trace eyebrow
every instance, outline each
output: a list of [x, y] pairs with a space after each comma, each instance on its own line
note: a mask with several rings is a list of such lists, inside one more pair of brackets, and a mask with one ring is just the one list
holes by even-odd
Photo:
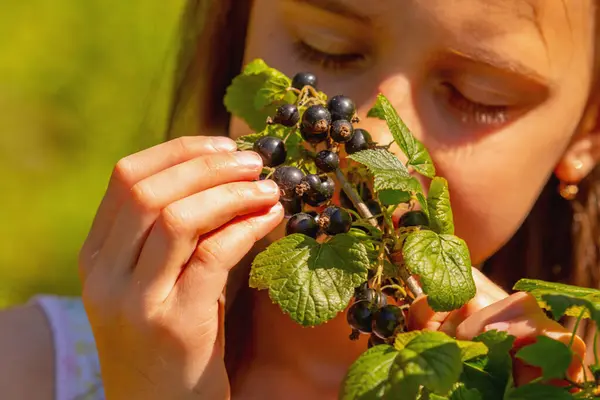
[[347, 3], [339, 0], [290, 0], [295, 3], [304, 4], [319, 8], [326, 11], [345, 17], [355, 20], [362, 23], [369, 23], [370, 19], [366, 15], [358, 13], [346, 4]]
[[452, 47], [449, 52], [455, 56], [474, 63], [483, 64], [489, 67], [510, 73], [524, 76], [540, 84], [549, 86], [549, 77], [515, 59], [510, 59], [503, 57], [496, 53], [492, 52], [480, 47], [469, 52], [465, 52]]

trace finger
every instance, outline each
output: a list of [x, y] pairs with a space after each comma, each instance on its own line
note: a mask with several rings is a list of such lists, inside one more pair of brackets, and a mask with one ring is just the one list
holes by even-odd
[[[584, 341], [578, 336], [573, 336], [572, 332], [567, 329], [555, 321], [549, 318], [544, 313], [536, 314], [532, 315], [523, 315], [515, 319], [508, 321], [495, 322], [484, 327], [484, 331], [496, 330], [507, 332], [508, 334], [516, 337], [513, 347], [512, 353], [516, 354], [519, 349], [535, 342], [537, 337], [544, 336], [559, 341], [568, 346], [570, 345], [573, 353], [573, 358], [567, 370], [567, 377], [573, 380], [577, 381], [583, 378], [584, 365], [583, 361], [586, 351], [586, 346]], [[518, 386], [529, 382], [541, 376], [541, 369], [531, 366], [516, 357], [514, 364], [515, 370], [515, 380]]]
[[494, 303], [471, 315], [462, 322], [456, 329], [456, 335], [457, 339], [466, 340], [470, 340], [484, 331], [484, 327], [491, 324], [516, 319], [524, 315], [531, 317], [539, 315], [545, 315], [538, 305], [534, 297], [528, 293], [522, 292], [518, 292], [500, 301]]
[[278, 226], [284, 216], [283, 208], [279, 202], [268, 211], [260, 214], [239, 217], [225, 226], [201, 239], [197, 249], [182, 273], [173, 291], [169, 297], [178, 303], [193, 308], [188, 312], [200, 312], [213, 306], [223, 291], [229, 270], [235, 266], [251, 249], [257, 241], [261, 239]]
[[118, 214], [101, 251], [99, 263], [112, 269], [119, 275], [133, 269], [141, 250], [143, 244], [152, 226], [162, 210], [170, 204], [196, 192], [202, 191], [218, 185], [236, 181], [257, 179], [262, 169], [262, 160], [259, 155], [253, 152], [235, 152], [214, 154], [200, 157], [167, 169], [136, 184], [132, 189], [128, 199], [122, 207]]
[[158, 301], [162, 302], [168, 296], [179, 276], [183, 267], [193, 254], [198, 242], [199, 237], [221, 227], [236, 217], [268, 209], [277, 203], [279, 198], [279, 189], [276, 183], [270, 180], [251, 182], [237, 182], [218, 186], [193, 195], [171, 204], [162, 211], [144, 245], [134, 272], [134, 281], [150, 293]]
[[409, 328], [414, 329], [440, 330], [454, 337], [456, 327], [472, 314], [504, 298], [509, 297], [507, 293], [482, 274], [479, 270], [473, 269], [473, 276], [477, 289], [475, 297], [459, 309], [451, 312], [434, 312], [429, 306], [425, 299], [417, 299], [411, 306], [409, 314]]
[[118, 162], [114, 169], [109, 182], [107, 190], [100, 204], [85, 242], [81, 249], [80, 256], [81, 273], [83, 278], [87, 275], [90, 261], [100, 248], [113, 222], [118, 210], [132, 186], [143, 179], [165, 169], [199, 156], [221, 152], [231, 152], [237, 149], [234, 141], [225, 137], [199, 137], [183, 137], [163, 143], [124, 158]]

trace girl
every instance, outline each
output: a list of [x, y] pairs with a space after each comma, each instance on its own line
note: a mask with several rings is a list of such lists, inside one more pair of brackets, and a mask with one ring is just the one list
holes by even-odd
[[[355, 343], [345, 339], [349, 329], [343, 316], [315, 329], [299, 328], [261, 293], [247, 290], [247, 265], [259, 247], [281, 236], [282, 210], [272, 181], [257, 181], [262, 162], [253, 152], [237, 152], [233, 139], [249, 131], [242, 121], [230, 117], [221, 106], [225, 88], [248, 60], [259, 58], [290, 75], [303, 70], [315, 71], [326, 94], [344, 93], [357, 101], [362, 126], [380, 143], [392, 141], [382, 121], [364, 118], [379, 91], [388, 97], [419, 139], [429, 148], [440, 175], [449, 178], [458, 237], [467, 240], [473, 262], [505, 289], [521, 276], [565, 281], [588, 286], [598, 286], [598, 176], [594, 170], [600, 158], [598, 115], [597, 8], [596, 1], [470, 0], [384, 0], [368, 3], [356, 0], [281, 0], [229, 1], [190, 0], [184, 22], [183, 46], [169, 136], [177, 138], [118, 161], [79, 259], [85, 309], [80, 300], [40, 297], [25, 306], [4, 312], [0, 318], [0, 384], [4, 399], [226, 399], [334, 399], [346, 369], [366, 346], [365, 337]], [[502, 329], [524, 340], [543, 334], [568, 342], [569, 331], [547, 318], [529, 295], [509, 295], [476, 270], [477, 297], [460, 310], [449, 314], [432, 313], [423, 298], [415, 301], [409, 314], [412, 328], [440, 329], [461, 339], [470, 338], [487, 329]], [[517, 383], [532, 378], [525, 366], [516, 365]], [[574, 350], [584, 356], [586, 344], [576, 337]]]

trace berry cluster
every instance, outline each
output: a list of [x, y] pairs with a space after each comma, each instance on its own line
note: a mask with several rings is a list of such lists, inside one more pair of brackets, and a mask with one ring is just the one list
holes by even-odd
[[[253, 149], [262, 157], [264, 166], [273, 169], [271, 173], [262, 176], [269, 176], [279, 185], [281, 192], [281, 200], [289, 220], [286, 227], [286, 234], [300, 233], [315, 238], [321, 233], [332, 235], [348, 232], [353, 221], [349, 211], [329, 204], [335, 192], [335, 182], [328, 174], [336, 172], [340, 164], [340, 152], [342, 144], [347, 155], [370, 148], [372, 140], [368, 132], [362, 129], [355, 129], [353, 124], [359, 121], [356, 115], [356, 106], [351, 99], [343, 95], [336, 95], [327, 102], [313, 100], [311, 105], [299, 100], [298, 104], [285, 104], [278, 107], [274, 116], [266, 122], [298, 129], [302, 138], [315, 152], [307, 152], [318, 170], [318, 174], [305, 174], [299, 167], [284, 165], [287, 155], [285, 140], [272, 136], [265, 136], [256, 141]], [[305, 72], [296, 74], [292, 81], [292, 88], [300, 93], [316, 90], [317, 79], [314, 74]], [[315, 208], [322, 208], [320, 212], [312, 211], [303, 212], [305, 205]]]
[[360, 334], [370, 334], [369, 343], [369, 347], [384, 343], [396, 334], [406, 330], [405, 316], [402, 308], [394, 304], [388, 304], [388, 300], [386, 294], [382, 291], [378, 291], [369, 287], [369, 283], [365, 282], [355, 290], [354, 300], [347, 312], [347, 320], [352, 329], [351, 339], [356, 340]]

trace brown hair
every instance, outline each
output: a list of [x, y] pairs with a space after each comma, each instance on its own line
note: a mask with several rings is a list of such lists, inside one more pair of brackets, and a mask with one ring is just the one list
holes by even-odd
[[[570, 283], [583, 286], [600, 288], [600, 167], [596, 169], [580, 183], [578, 197], [572, 201], [565, 200], [558, 193], [558, 180], [552, 175], [533, 208], [515, 235], [494, 255], [484, 263], [483, 272], [509, 291], [518, 279], [526, 277]], [[168, 127], [167, 138], [193, 134], [210, 135], [223, 135], [228, 132], [229, 117], [222, 102], [227, 85], [241, 71], [246, 33], [252, 1], [214, 0], [188, 0], [183, 16], [181, 29], [182, 41], [174, 87], [173, 100]], [[246, 346], [252, 317], [251, 296], [244, 279], [252, 253], [232, 274], [239, 275], [240, 279], [230, 279], [227, 290], [236, 293], [236, 301], [228, 305], [226, 336], [227, 345], [226, 364], [231, 375], [238, 368]], [[597, 106], [598, 96], [591, 95], [588, 108]], [[231, 282], [237, 283], [237, 287], [231, 290]]]

